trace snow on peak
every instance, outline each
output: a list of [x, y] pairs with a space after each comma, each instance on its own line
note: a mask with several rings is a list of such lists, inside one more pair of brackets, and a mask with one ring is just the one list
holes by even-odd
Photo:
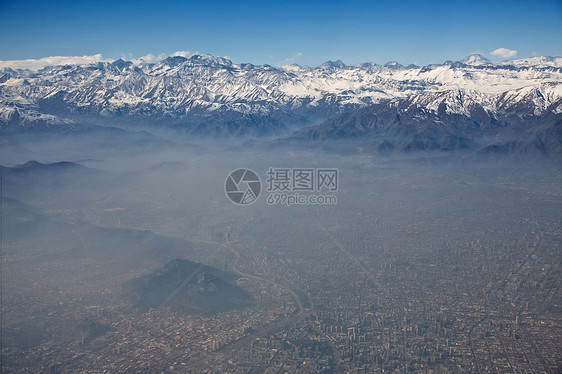
[[320, 67], [327, 68], [331, 68], [342, 69], [346, 67], [345, 63], [344, 63], [339, 59], [335, 61], [331, 61], [331, 60], [326, 62], [321, 65], [320, 66]]
[[193, 62], [200, 62], [218, 65], [231, 66], [232, 66], [232, 61], [226, 58], [222, 57], [214, 56], [206, 54], [202, 54], [200, 55], [196, 54], [196, 55], [191, 56], [190, 60]]
[[403, 65], [402, 65], [396, 61], [390, 61], [384, 64], [384, 66], [388, 68], [399, 69], [403, 68]]
[[504, 64], [508, 64], [516, 66], [528, 66], [537, 67], [541, 68], [548, 67], [562, 68], [562, 57], [538, 56], [533, 56], [535, 57], [524, 58], [506, 61]]
[[492, 61], [484, 57], [480, 54], [472, 54], [459, 61], [467, 65], [471, 65], [475, 66], [482, 65], [487, 65], [492, 64]]

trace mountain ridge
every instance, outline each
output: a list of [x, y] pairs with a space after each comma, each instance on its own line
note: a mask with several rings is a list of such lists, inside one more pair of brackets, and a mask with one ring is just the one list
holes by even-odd
[[[257, 134], [274, 132], [292, 124], [308, 124], [386, 100], [455, 89], [477, 93], [476, 98], [481, 102], [495, 100], [499, 97], [513, 95], [517, 90], [535, 88], [545, 84], [555, 85], [556, 89], [551, 90], [549, 104], [557, 103], [562, 96], [562, 58], [542, 57], [508, 61], [498, 63], [473, 55], [457, 62], [448, 62], [421, 67], [403, 66], [397, 63], [346, 65], [341, 60], [331, 61], [314, 68], [296, 65], [273, 67], [268, 65], [234, 64], [229, 59], [206, 55], [195, 55], [189, 58], [179, 56], [169, 57], [157, 63], [138, 63], [122, 60], [85, 65], [69, 65], [45, 67], [36, 72], [29, 70], [5, 68], [0, 69], [0, 125], [27, 126], [32, 123], [58, 124], [73, 123], [77, 117], [104, 120], [154, 120], [195, 129], [230, 122], [236, 127], [258, 128]], [[532, 110], [541, 113], [547, 109], [537, 104]], [[554, 110], [562, 112], [559, 102]]]

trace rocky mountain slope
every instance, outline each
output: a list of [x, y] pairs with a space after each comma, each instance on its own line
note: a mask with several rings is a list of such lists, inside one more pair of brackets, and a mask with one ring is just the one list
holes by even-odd
[[544, 84], [540, 87], [525, 87], [484, 100], [478, 100], [480, 94], [456, 89], [432, 93], [424, 93], [385, 101], [338, 116], [319, 125], [308, 127], [298, 132], [286, 140], [293, 142], [325, 142], [347, 140], [355, 140], [354, 146], [363, 150], [382, 151], [403, 151], [481, 149], [492, 152], [517, 152], [526, 153], [532, 149], [544, 153], [562, 153], [560, 99], [553, 99], [551, 103], [548, 98], [556, 97], [557, 83]]

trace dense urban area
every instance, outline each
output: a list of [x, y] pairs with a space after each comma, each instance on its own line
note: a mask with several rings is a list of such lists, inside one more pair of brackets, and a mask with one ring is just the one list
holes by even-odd
[[[351, 373], [400, 372], [556, 373], [561, 371], [560, 202], [555, 181], [538, 175], [533, 181], [522, 181], [508, 171], [464, 177], [448, 170], [426, 182], [434, 166], [411, 166], [364, 162], [358, 167], [340, 170], [341, 182], [337, 206], [268, 206], [236, 207], [219, 194], [201, 202], [189, 222], [202, 228], [183, 233], [194, 249], [186, 256], [236, 276], [236, 283], [252, 296], [251, 306], [217, 313], [188, 314], [165, 306], [140, 312], [134, 309], [119, 287], [123, 282], [157, 269], [156, 262], [143, 262], [128, 267], [110, 258], [104, 261], [84, 256], [61, 260], [60, 253], [26, 258], [25, 246], [53, 246], [49, 234], [41, 233], [41, 244], [30, 244], [30, 239], [4, 242], [4, 276], [4, 331], [3, 358], [6, 372], [203, 372], [216, 373], [347, 372]], [[128, 219], [127, 225], [181, 237], [185, 223], [135, 216], [132, 196], [120, 196], [90, 207], [90, 221], [107, 226]], [[168, 208], [165, 197], [152, 208], [151, 217], [159, 217]], [[51, 217], [72, 217], [73, 211], [50, 212]], [[131, 188], [132, 195], [151, 188], [145, 185]], [[124, 208], [109, 208], [119, 201]]]

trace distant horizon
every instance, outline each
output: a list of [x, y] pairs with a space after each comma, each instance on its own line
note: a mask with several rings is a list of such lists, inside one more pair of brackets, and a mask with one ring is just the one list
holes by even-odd
[[0, 68], [25, 69], [32, 70], [50, 66], [75, 65], [83, 65], [96, 64], [101, 62], [110, 63], [120, 60], [128, 61], [137, 64], [151, 64], [161, 62], [171, 57], [181, 57], [189, 59], [194, 56], [207, 56], [221, 58], [228, 60], [234, 64], [250, 64], [258, 66], [262, 66], [267, 65], [281, 68], [285, 66], [295, 66], [315, 68], [327, 63], [340, 61], [347, 66], [357, 66], [363, 64], [374, 64], [380, 66], [396, 63], [404, 67], [414, 65], [420, 67], [432, 65], [439, 65], [448, 62], [456, 62], [461, 61], [472, 56], [480, 56], [494, 63], [502, 63], [513, 61], [535, 58], [551, 58], [556, 59], [562, 56], [537, 55], [525, 56], [520, 56], [509, 58], [497, 58], [490, 54], [475, 53], [471, 53], [459, 59], [447, 59], [440, 62], [436, 62], [426, 65], [406, 64], [400, 61], [392, 60], [388, 60], [384, 62], [374, 61], [364, 61], [356, 63], [348, 63], [340, 58], [333, 58], [316, 65], [310, 65], [294, 62], [281, 65], [264, 64], [260, 64], [249, 61], [234, 61], [228, 56], [222, 56], [199, 52], [177, 51], [169, 54], [161, 53], [157, 55], [151, 54], [129, 59], [125, 57], [113, 58], [106, 58], [100, 53], [91, 55], [77, 56], [48, 56], [36, 59], [12, 60], [0, 60]]

